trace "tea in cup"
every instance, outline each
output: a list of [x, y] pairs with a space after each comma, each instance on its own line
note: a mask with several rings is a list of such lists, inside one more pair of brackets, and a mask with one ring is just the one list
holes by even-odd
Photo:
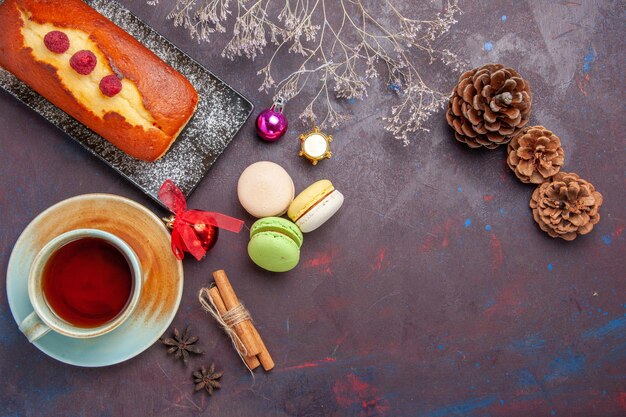
[[138, 303], [142, 284], [142, 272], [138, 257], [128, 244], [114, 234], [96, 229], [77, 229], [62, 234], [46, 244], [36, 256], [30, 269], [28, 286], [29, 296], [34, 311], [25, 318], [20, 325], [20, 330], [25, 334], [29, 341], [33, 342], [52, 330], [67, 336], [77, 338], [88, 338], [103, 335], [116, 328], [129, 318]]

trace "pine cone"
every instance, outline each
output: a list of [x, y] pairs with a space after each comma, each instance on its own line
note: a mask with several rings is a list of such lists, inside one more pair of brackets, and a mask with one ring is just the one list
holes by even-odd
[[530, 206], [535, 220], [543, 231], [547, 233], [552, 237], [559, 237], [569, 241], [574, 239], [579, 235], [587, 234], [600, 219], [599, 208], [603, 202], [603, 196], [597, 192], [592, 184], [580, 178], [577, 174], [560, 172], [553, 177], [551, 181], [545, 182], [538, 186], [531, 197]]
[[499, 64], [488, 64], [462, 74], [457, 85], [452, 94], [446, 115], [447, 122], [455, 131], [455, 138], [473, 148], [484, 147], [491, 149], [508, 142], [528, 121], [530, 114], [532, 97], [528, 83], [514, 70]]
[[541, 184], [559, 172], [560, 169], [564, 162], [564, 151], [561, 145], [559, 137], [554, 134], [542, 126], [533, 126], [524, 128], [512, 138], [508, 145], [508, 155], [507, 162], [509, 167], [522, 182], [526, 183]]

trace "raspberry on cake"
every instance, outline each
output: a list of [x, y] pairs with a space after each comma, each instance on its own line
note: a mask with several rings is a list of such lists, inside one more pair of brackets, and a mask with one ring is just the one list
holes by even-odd
[[87, 75], [91, 73], [95, 68], [97, 63], [97, 59], [93, 52], [86, 50], [82, 50], [75, 53], [70, 59], [70, 64], [73, 69], [80, 74]]
[[109, 97], [112, 97], [119, 93], [122, 89], [122, 84], [116, 75], [109, 75], [102, 78], [99, 84], [99, 88], [103, 94]]
[[47, 33], [44, 38], [44, 43], [49, 50], [55, 53], [63, 53], [67, 51], [70, 46], [70, 42], [68, 36], [64, 33], [60, 31], [55, 30]]

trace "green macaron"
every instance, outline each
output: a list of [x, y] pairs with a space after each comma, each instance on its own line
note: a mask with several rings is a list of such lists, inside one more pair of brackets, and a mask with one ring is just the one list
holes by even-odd
[[300, 257], [300, 248], [303, 242], [303, 235], [297, 225], [288, 220], [277, 217], [267, 217], [259, 220], [254, 223], [250, 231], [250, 241], [248, 245], [248, 253], [253, 262], [260, 267], [269, 271], [276, 272], [285, 272], [291, 270], [298, 264]]

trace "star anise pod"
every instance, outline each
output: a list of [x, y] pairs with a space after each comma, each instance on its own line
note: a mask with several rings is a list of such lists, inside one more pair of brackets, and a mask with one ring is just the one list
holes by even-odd
[[215, 365], [216, 364], [212, 363], [209, 368], [203, 367], [198, 371], [193, 372], [194, 381], [196, 384], [194, 390], [195, 392], [205, 389], [209, 395], [213, 395], [214, 389], [220, 389], [222, 384], [218, 381], [223, 375], [223, 371], [215, 372]]
[[177, 328], [174, 329], [174, 338], [165, 338], [160, 339], [161, 343], [162, 343], [169, 347], [166, 353], [173, 354], [177, 360], [182, 357], [184, 363], [187, 364], [189, 359], [189, 353], [202, 354], [203, 351], [194, 345], [198, 340], [198, 336], [190, 336], [190, 326], [187, 326], [185, 332], [181, 335]]

